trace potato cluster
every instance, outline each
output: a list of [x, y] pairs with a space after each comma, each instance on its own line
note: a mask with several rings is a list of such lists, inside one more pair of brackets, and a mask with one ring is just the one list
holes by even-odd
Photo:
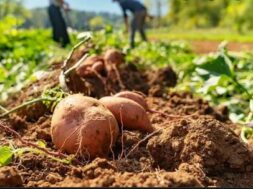
[[103, 71], [107, 71], [109, 75], [113, 69], [118, 69], [116, 68], [124, 62], [124, 56], [122, 52], [116, 49], [108, 49], [105, 53], [104, 55], [94, 55], [88, 58], [76, 69], [76, 73], [81, 77], [90, 77], [97, 76], [97, 74], [101, 74]]
[[97, 157], [106, 157], [112, 149], [120, 132], [119, 132], [121, 128], [128, 130], [138, 130], [142, 132], [150, 132], [154, 131], [147, 113], [148, 107], [143, 96], [135, 92], [125, 91], [112, 96], [104, 97], [98, 100], [93, 98], [84, 96], [81, 94], [77, 94], [71, 95], [62, 100], [56, 107], [52, 116], [51, 131], [52, 140], [56, 147], [57, 148], [68, 153], [81, 155], [93, 159]]

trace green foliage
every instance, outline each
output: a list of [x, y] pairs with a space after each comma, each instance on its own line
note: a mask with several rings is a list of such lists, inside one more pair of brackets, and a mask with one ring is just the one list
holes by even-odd
[[241, 32], [245, 29], [251, 29], [253, 26], [252, 21], [253, 17], [253, 13], [252, 9], [253, 7], [252, 0], [235, 1], [225, 0], [210, 1], [196, 0], [187, 0], [183, 1], [173, 0], [169, 1], [170, 10], [167, 16], [171, 23], [179, 26], [188, 28], [197, 27], [212, 27], [223, 26], [231, 28]]
[[101, 54], [106, 49], [110, 47], [118, 48], [123, 50], [123, 52], [127, 55], [126, 58], [127, 62], [138, 62], [136, 65], [139, 67], [146, 67], [144, 66], [153, 67], [162, 67], [167, 65], [171, 65], [176, 68], [178, 72], [182, 71], [186, 71], [192, 68], [191, 63], [195, 55], [187, 44], [183, 42], [158, 42], [160, 41], [143, 43], [137, 40], [137, 44], [136, 48], [132, 49], [129, 48], [129, 43], [127, 37], [122, 30], [114, 31], [111, 26], [107, 26], [104, 30], [94, 33], [94, 37], [93, 41], [95, 46], [90, 53], [93, 54]]
[[30, 17], [30, 13], [23, 5], [23, 1], [21, 0], [1, 0], [0, 3], [0, 19], [2, 19], [9, 15], [12, 15], [19, 18], [23, 18], [25, 19]]
[[231, 26], [239, 32], [243, 32], [246, 29], [252, 29], [253, 27], [252, 18], [253, 20], [253, 14], [252, 9], [253, 7], [252, 0], [245, 0], [243, 1], [230, 1], [230, 2], [224, 11], [224, 18], [225, 19], [221, 20], [221, 25], [226, 26]]
[[253, 92], [252, 88], [253, 84], [252, 80], [253, 76], [251, 73], [253, 66], [252, 62], [253, 54], [243, 53], [238, 55], [229, 53], [226, 50], [223, 46], [217, 53], [204, 56], [198, 57], [194, 60], [195, 69], [187, 77], [177, 88], [183, 90], [188, 90], [201, 96], [212, 104], [219, 105], [224, 105], [228, 107], [230, 115], [229, 115], [231, 120], [237, 123], [247, 123], [253, 120], [253, 118], [250, 107], [253, 98], [252, 96]]
[[166, 28], [164, 28], [148, 30], [149, 37], [153, 39], [161, 41], [178, 40], [200, 41], [202, 40], [205, 42], [214, 42], [212, 41], [218, 42], [226, 40], [226, 41], [233, 42], [253, 42], [253, 33], [252, 31], [248, 31], [243, 34], [244, 35], [240, 34], [239, 33], [228, 28], [215, 28], [209, 29], [205, 28], [189, 29], [185, 30], [180, 27], [171, 27], [170, 29]]
[[89, 21], [89, 24], [92, 30], [93, 28], [93, 30], [96, 29], [100, 29], [104, 27], [105, 26], [105, 22], [104, 18], [100, 16], [97, 16], [93, 18]]
[[53, 111], [58, 103], [64, 98], [70, 94], [65, 93], [59, 86], [51, 89], [49, 89], [45, 90], [41, 96], [42, 99], [53, 99], [49, 101], [48, 100], [44, 100], [43, 102], [47, 107], [49, 109], [53, 112]]
[[[51, 159], [55, 161], [60, 162], [66, 164], [70, 164], [74, 157], [72, 156], [71, 155], [66, 158], [60, 158], [45, 154], [44, 152], [38, 149], [30, 147], [16, 147], [10, 142], [9, 146], [0, 146], [0, 167], [10, 165], [8, 164], [12, 163], [14, 158], [21, 157], [25, 155], [23, 154], [30, 153], [31, 153], [39, 155], [46, 155]], [[35, 143], [41, 148], [46, 148], [46, 144], [44, 141], [40, 140], [39, 140]]]
[[11, 163], [13, 155], [13, 153], [10, 147], [6, 146], [0, 146], [0, 167], [3, 166], [5, 166], [9, 164], [10, 163]]
[[54, 43], [51, 38], [50, 30], [22, 30], [16, 29], [16, 24], [22, 22], [14, 17], [8, 16], [0, 22], [0, 52], [1, 50], [0, 59], [0, 102], [6, 100], [9, 95], [18, 91], [27, 83], [36, 79], [36, 72], [47, 68], [49, 64], [49, 58], [51, 58], [56, 47]]

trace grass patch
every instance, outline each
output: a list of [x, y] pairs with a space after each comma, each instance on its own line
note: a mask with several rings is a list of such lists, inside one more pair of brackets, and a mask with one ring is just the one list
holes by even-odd
[[152, 29], [148, 30], [149, 37], [152, 39], [157, 40], [190, 40], [188, 41], [197, 40], [222, 41], [225, 40], [232, 42], [253, 42], [253, 31], [241, 34], [227, 29], [222, 29], [218, 28], [212, 29], [190, 29], [168, 28], [163, 28], [161, 29]]

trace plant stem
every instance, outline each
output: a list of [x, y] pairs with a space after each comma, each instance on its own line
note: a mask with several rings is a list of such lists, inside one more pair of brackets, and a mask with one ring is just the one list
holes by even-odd
[[243, 142], [248, 143], [248, 140], [245, 135], [246, 129], [244, 128], [242, 128], [240, 136], [243, 141]]
[[250, 100], [251, 98], [252, 100], [252, 96], [246, 88], [240, 83], [238, 81], [236, 78], [233, 78], [233, 80], [237, 85], [239, 87], [246, 93]]
[[8, 112], [8, 110], [2, 106], [0, 104], [0, 110], [2, 110], [4, 112]]
[[74, 46], [69, 54], [67, 58], [64, 62], [62, 68], [63, 71], [65, 71], [65, 69], [70, 61], [73, 55], [76, 50], [77, 49], [86, 42], [90, 40], [92, 38], [88, 37], [87, 38], [83, 40]]
[[162, 131], [164, 128], [162, 128], [157, 130], [156, 130], [150, 134], [148, 135], [143, 139], [138, 142], [128, 153], [125, 157], [127, 159], [131, 153], [132, 153], [138, 148], [140, 144], [144, 142], [155, 135]]
[[10, 110], [8, 110], [4, 113], [0, 115], [0, 119], [1, 118], [8, 116], [8, 115], [21, 109], [32, 104], [43, 101], [55, 101], [58, 99], [52, 98], [43, 98], [39, 97], [41, 98], [34, 99], [30, 101], [28, 101]]
[[85, 54], [79, 61], [70, 68], [64, 72], [64, 76], [68, 76], [69, 74], [70, 73], [78, 67], [85, 61], [83, 60], [86, 60], [88, 56], [88, 54]]
[[61, 72], [59, 77], [59, 81], [61, 88], [65, 91], [70, 91], [67, 85], [66, 80], [66, 76], [68, 76], [68, 74], [82, 63], [82, 61], [86, 59], [88, 57], [85, 55], [81, 58], [82, 59], [78, 61], [78, 63], [73, 66], [66, 71], [65, 69], [66, 69], [75, 51], [82, 45], [91, 39], [92, 38], [88, 37], [86, 38], [73, 47], [67, 58], [64, 62], [62, 67], [61, 68]]

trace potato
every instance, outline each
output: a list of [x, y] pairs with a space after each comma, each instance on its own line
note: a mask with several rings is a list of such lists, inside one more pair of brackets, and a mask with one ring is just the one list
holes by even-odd
[[105, 63], [108, 65], [113, 65], [111, 64], [118, 65], [119, 65], [123, 63], [124, 61], [124, 54], [120, 51], [116, 49], [110, 49], [106, 51], [104, 57]]
[[113, 74], [114, 72], [116, 75], [116, 77], [118, 81], [121, 88], [121, 89], [125, 89], [125, 86], [122, 81], [118, 68], [123, 62], [124, 64], [124, 54], [118, 50], [114, 49], [110, 49], [105, 52], [104, 57], [105, 65], [109, 79], [110, 77], [114, 77]]
[[73, 154], [79, 153], [79, 154], [88, 156], [92, 159], [96, 157], [106, 157], [114, 144], [119, 133], [119, 129], [117, 121], [111, 112], [97, 100], [93, 98], [86, 97], [80, 94], [74, 94], [76, 95], [71, 95], [62, 100], [57, 106], [53, 114], [51, 125], [51, 132], [52, 140], [56, 147], [68, 153]]
[[97, 75], [93, 72], [96, 71], [97, 73], [101, 73], [104, 69], [104, 61], [102, 57], [100, 56], [92, 56], [90, 57], [89, 57], [76, 69], [76, 73], [81, 77], [91, 77]]
[[104, 97], [99, 100], [99, 101], [111, 111], [121, 126], [121, 120], [125, 129], [134, 130], [138, 130], [144, 132], [151, 132], [155, 129], [152, 126], [148, 116], [145, 109], [140, 105], [134, 101], [129, 99], [118, 97]]
[[[148, 105], [145, 100], [143, 96], [140, 94], [136, 92], [126, 91], [122, 91], [124, 92], [120, 92], [114, 95], [116, 97], [120, 97], [133, 100], [134, 101], [143, 107], [147, 112], [152, 113], [156, 113], [168, 118], [173, 119], [177, 119], [182, 117], [183, 116], [174, 115], [170, 115], [166, 113], [159, 111], [153, 110], [148, 107]], [[185, 117], [187, 117], [186, 115]]]
[[148, 105], [147, 104], [143, 96], [135, 92], [127, 91], [122, 91], [124, 92], [120, 92], [114, 95], [116, 97], [120, 97], [130, 99], [134, 101], [140, 105], [147, 111], [149, 111]]
[[97, 61], [99, 62], [95, 62], [92, 66], [91, 69], [92, 69], [98, 72], [98, 73], [102, 71], [104, 68], [104, 63], [101, 61]]

